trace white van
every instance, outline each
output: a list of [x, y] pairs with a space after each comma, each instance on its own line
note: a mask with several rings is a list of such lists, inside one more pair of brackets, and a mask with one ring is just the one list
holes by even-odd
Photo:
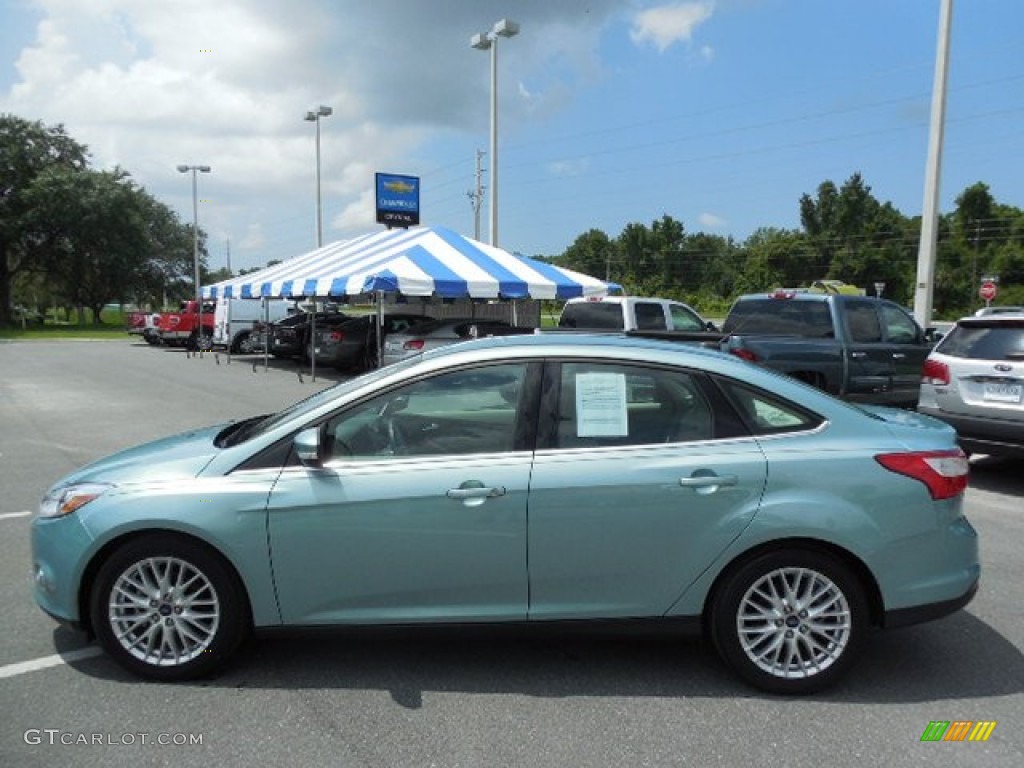
[[213, 343], [214, 347], [227, 348], [232, 354], [253, 352], [253, 342], [252, 333], [254, 324], [258, 322], [275, 322], [284, 318], [294, 311], [294, 302], [281, 299], [263, 299], [219, 298], [216, 303], [214, 318]]
[[560, 328], [609, 331], [672, 331], [695, 332], [714, 331], [714, 325], [703, 318], [690, 306], [674, 300], [649, 297], [603, 296], [570, 299], [564, 306], [558, 324]]

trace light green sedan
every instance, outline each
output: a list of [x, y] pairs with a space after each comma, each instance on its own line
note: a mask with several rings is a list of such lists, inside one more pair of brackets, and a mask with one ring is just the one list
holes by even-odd
[[228, 660], [245, 637], [264, 628], [444, 623], [641, 622], [707, 630], [724, 660], [746, 681], [766, 691], [809, 694], [833, 683], [850, 668], [871, 630], [938, 618], [967, 604], [980, 577], [977, 538], [962, 509], [969, 467], [950, 427], [913, 411], [857, 408], [774, 372], [695, 346], [611, 335], [539, 334], [483, 339], [445, 347], [339, 384], [276, 414], [178, 435], [112, 455], [59, 480], [46, 494], [32, 528], [35, 598], [50, 616], [91, 632], [118, 663], [145, 677], [172, 681], [208, 674]]

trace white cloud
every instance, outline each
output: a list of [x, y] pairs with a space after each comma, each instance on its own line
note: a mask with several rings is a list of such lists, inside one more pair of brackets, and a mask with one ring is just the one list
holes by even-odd
[[698, 217], [698, 222], [701, 227], [708, 229], [722, 229], [728, 225], [728, 221], [724, 218], [715, 214], [707, 212], [701, 212]]
[[590, 158], [576, 158], [574, 159], [557, 161], [548, 164], [548, 170], [551, 175], [559, 177], [575, 177], [585, 175], [591, 166]]
[[686, 2], [652, 8], [640, 12], [634, 17], [631, 38], [636, 44], [652, 43], [662, 53], [674, 44], [681, 41], [690, 42], [694, 31], [699, 25], [711, 18], [715, 5], [714, 0], [700, 0], [692, 2]]
[[[517, 82], [502, 83], [502, 137], [514, 137], [517, 125], [558, 112], [574, 98], [580, 84], [602, 76], [597, 44], [604, 24], [621, 10], [624, 0], [588, 0], [583, 16], [579, 3], [551, 3], [547, 0], [477, 0], [472, 3], [411, 3], [406, 0], [293, 0], [287, 4], [272, 0], [33, 0], [34, 36], [9, 53], [16, 77], [0, 91], [0, 111], [65, 126], [72, 137], [90, 147], [94, 167], [122, 166], [152, 193], [191, 220], [190, 186], [174, 165], [204, 163], [214, 169], [200, 180], [200, 194], [213, 200], [200, 208], [200, 222], [213, 242], [233, 241], [232, 265], [247, 268], [312, 242], [314, 228], [314, 126], [301, 118], [316, 104], [330, 104], [335, 114], [320, 121], [325, 241], [351, 236], [375, 227], [372, 188], [374, 171], [419, 173], [433, 170], [430, 142], [468, 135], [487, 136], [488, 57], [469, 47], [469, 37], [507, 14], [522, 24], [522, 35], [500, 43], [502, 67], [517, 73]], [[472, 171], [472, 154], [466, 153], [466, 182]]]

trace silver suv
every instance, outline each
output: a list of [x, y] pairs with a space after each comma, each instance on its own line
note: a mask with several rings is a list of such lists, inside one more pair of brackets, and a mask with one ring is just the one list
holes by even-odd
[[954, 427], [965, 450], [986, 454], [1024, 456], [1024, 312], [1017, 314], [996, 314], [961, 319], [933, 350], [924, 364], [918, 407], [918, 411], [938, 418]]

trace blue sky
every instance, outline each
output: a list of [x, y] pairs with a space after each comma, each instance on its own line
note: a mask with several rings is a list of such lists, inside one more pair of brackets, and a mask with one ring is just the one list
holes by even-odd
[[[559, 254], [591, 227], [616, 237], [626, 225], [672, 215], [691, 232], [704, 231], [743, 239], [760, 226], [799, 227], [798, 198], [828, 178], [838, 184], [859, 170], [878, 198], [913, 216], [921, 212], [940, 0], [558, 0], [199, 0], [0, 0], [0, 111], [64, 126], [91, 149], [95, 167], [120, 166], [190, 222], [191, 182], [174, 169], [180, 163], [210, 164], [214, 172], [200, 177], [200, 222], [210, 235], [211, 267], [224, 266], [229, 242], [232, 268], [252, 267], [305, 252], [315, 244], [315, 130], [302, 116], [320, 103], [335, 111], [321, 122], [324, 236], [328, 242], [374, 231], [373, 184], [377, 170], [421, 177], [423, 221], [473, 235], [472, 203], [476, 151], [489, 149], [489, 54], [470, 48], [469, 38], [507, 17], [521, 24], [520, 36], [499, 42], [499, 245], [531, 256]], [[947, 212], [963, 188], [983, 180], [999, 202], [1024, 208], [1024, 3], [1019, 0], [955, 0], [940, 205]], [[481, 212], [482, 239], [488, 239], [486, 192]]]

